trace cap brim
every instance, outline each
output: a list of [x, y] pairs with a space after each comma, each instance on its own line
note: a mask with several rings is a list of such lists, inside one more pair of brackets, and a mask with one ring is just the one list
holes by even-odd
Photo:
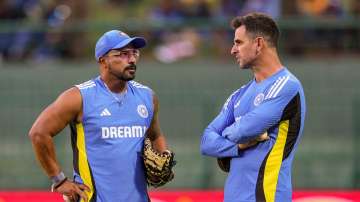
[[137, 49], [142, 48], [145, 46], [146, 46], [146, 40], [144, 38], [140, 37], [132, 37], [134, 38], [130, 38], [125, 40], [118, 44], [114, 47], [111, 49], [119, 49], [124, 47], [128, 45], [129, 44], [133, 45], [133, 47]]

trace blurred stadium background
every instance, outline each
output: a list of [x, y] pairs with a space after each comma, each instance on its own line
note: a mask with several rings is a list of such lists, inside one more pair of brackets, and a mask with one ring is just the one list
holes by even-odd
[[[152, 0], [0, 0], [0, 127], [1, 131], [0, 152], [0, 190], [48, 190], [50, 183], [36, 162], [27, 133], [38, 114], [64, 90], [97, 75], [98, 69], [93, 54], [97, 38], [106, 31], [117, 28], [133, 35], [144, 35], [148, 40], [149, 45], [142, 53], [136, 80], [149, 86], [156, 91], [160, 99], [160, 114], [161, 124], [171, 147], [175, 151], [178, 164], [175, 168], [176, 178], [161, 190], [205, 190], [222, 189], [226, 175], [219, 170], [214, 159], [201, 156], [199, 152], [199, 143], [201, 132], [220, 110], [223, 103], [232, 92], [251, 78], [251, 71], [241, 71], [229, 53], [232, 42], [233, 32], [229, 27], [229, 21], [232, 17], [252, 11], [259, 11], [267, 13], [276, 19], [281, 29], [280, 54], [284, 64], [303, 82], [307, 100], [307, 114], [304, 135], [299, 146], [293, 167], [293, 183], [295, 190], [360, 190], [360, 133], [360, 90], [357, 81], [360, 77], [360, 0], [354, 0]], [[70, 144], [70, 131], [67, 127], [56, 139], [57, 153], [61, 164], [67, 175], [72, 176], [72, 154]]]

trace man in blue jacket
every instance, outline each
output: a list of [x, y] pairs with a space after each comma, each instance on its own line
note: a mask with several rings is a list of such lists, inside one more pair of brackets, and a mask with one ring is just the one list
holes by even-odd
[[[250, 69], [254, 76], [252, 80], [232, 93], [225, 103], [219, 115], [211, 122], [202, 135], [201, 144], [201, 154], [219, 158], [225, 157], [230, 158], [230, 168], [224, 189], [224, 202], [262, 202], [267, 201], [288, 202], [292, 201], [291, 168], [296, 148], [303, 131], [305, 112], [305, 98], [301, 83], [288, 69], [281, 64], [277, 51], [279, 32], [277, 25], [271, 17], [260, 13], [251, 13], [244, 16], [233, 18], [232, 25], [235, 31], [234, 42], [231, 53], [236, 59], [241, 69]], [[268, 133], [268, 140], [258, 142], [254, 146], [253, 142], [263, 133]]]

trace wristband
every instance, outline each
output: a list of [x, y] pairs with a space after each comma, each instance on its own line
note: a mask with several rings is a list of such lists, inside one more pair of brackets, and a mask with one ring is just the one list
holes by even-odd
[[58, 175], [51, 177], [52, 184], [51, 187], [51, 192], [54, 192], [56, 188], [63, 184], [67, 179], [67, 177], [63, 174], [65, 173], [61, 172]]

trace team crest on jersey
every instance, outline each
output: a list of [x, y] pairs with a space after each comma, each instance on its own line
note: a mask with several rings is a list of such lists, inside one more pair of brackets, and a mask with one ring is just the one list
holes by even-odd
[[138, 114], [143, 118], [147, 118], [148, 116], [148, 111], [146, 107], [147, 106], [140, 104], [142, 105], [138, 105], [137, 110]]
[[264, 94], [262, 93], [258, 94], [255, 98], [254, 103], [255, 106], [257, 106], [263, 102], [264, 98]]

